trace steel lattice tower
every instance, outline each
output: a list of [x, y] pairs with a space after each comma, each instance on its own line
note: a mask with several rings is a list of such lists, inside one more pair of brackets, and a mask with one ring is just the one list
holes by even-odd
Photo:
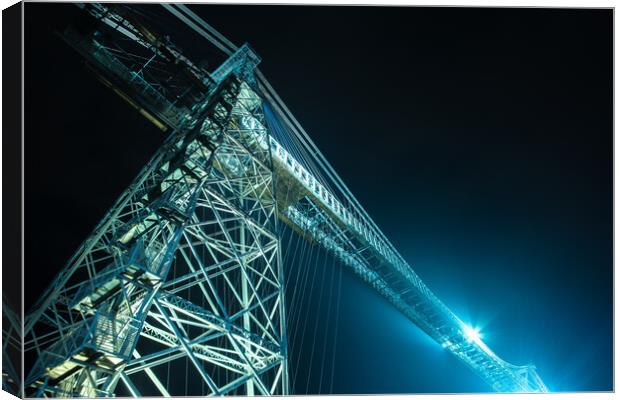
[[120, 379], [134, 395], [141, 393], [132, 382], [134, 374], [144, 373], [164, 396], [172, 393], [163, 385], [156, 366], [183, 358], [188, 358], [194, 369], [192, 375], [205, 385], [206, 393], [286, 394], [286, 362], [281, 275], [280, 244], [278, 240], [270, 154], [257, 138], [267, 134], [261, 123], [260, 101], [247, 84], [231, 76], [216, 88], [193, 129], [172, 135], [81, 248], [46, 298], [48, 303], [31, 333], [37, 344], [38, 361], [26, 380], [26, 384], [38, 386], [40, 394], [94, 396], [111, 394]]
[[27, 351], [36, 353], [36, 363], [26, 378], [25, 386], [36, 389], [34, 395], [93, 397], [112, 394], [120, 380], [134, 396], [142, 393], [138, 386], [148, 388], [147, 380], [160, 395], [174, 395], [179, 385], [166, 380], [165, 368], [179, 368], [189, 362], [188, 376], [191, 394], [284, 394], [288, 391], [282, 271], [272, 164], [260, 99], [243, 78], [260, 60], [246, 47], [236, 58], [231, 59], [219, 81], [208, 85], [203, 99], [185, 114], [185, 118], [76, 253], [37, 306], [38, 312], [27, 321]]

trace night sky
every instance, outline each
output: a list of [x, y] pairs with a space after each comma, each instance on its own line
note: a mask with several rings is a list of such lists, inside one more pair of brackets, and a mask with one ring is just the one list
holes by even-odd
[[[612, 391], [613, 225], [612, 10], [439, 8], [216, 6], [191, 7], [238, 46], [247, 40], [263, 59], [260, 69], [371, 216], [424, 281], [461, 319], [482, 329], [483, 340], [503, 359], [517, 365], [533, 362], [552, 391]], [[160, 131], [97, 81], [77, 56], [53, 31], [70, 23], [79, 10], [70, 4], [26, 4], [25, 25], [25, 223], [25, 302], [27, 310], [165, 138]], [[485, 384], [351, 273], [343, 269], [335, 363], [326, 363], [326, 374], [334, 374], [332, 393], [392, 393], [488, 391]], [[294, 383], [296, 393], [319, 392], [317, 371], [307, 381]], [[332, 290], [338, 277], [327, 268], [314, 287]], [[201, 57], [203, 46], [198, 39], [185, 43], [187, 53]], [[312, 348], [297, 346], [303, 361]], [[172, 20], [162, 8], [161, 21]], [[333, 337], [326, 333], [316, 346]]]

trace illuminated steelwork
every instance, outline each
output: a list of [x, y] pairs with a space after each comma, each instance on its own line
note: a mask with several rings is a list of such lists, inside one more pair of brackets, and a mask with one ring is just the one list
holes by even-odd
[[[231, 56], [212, 74], [195, 65], [169, 41], [153, 33], [125, 8], [92, 4], [82, 5], [97, 22], [97, 29], [86, 33], [68, 29], [64, 38], [85, 57], [102, 81], [162, 130], [171, 132], [168, 139], [91, 234], [25, 319], [25, 347], [27, 356], [36, 360], [26, 375], [26, 390], [32, 396], [109, 396], [117, 392], [119, 381], [131, 395], [288, 394], [287, 349], [279, 220], [309, 240], [319, 244], [373, 287], [437, 342], [458, 357], [497, 391], [526, 392], [547, 390], [532, 366], [517, 367], [503, 361], [484, 345], [478, 333], [463, 323], [431, 292], [327, 166], [317, 170], [276, 139], [275, 132], [304, 133], [259, 71], [254, 71], [261, 59], [248, 46], [234, 47], [183, 5], [165, 5], [166, 9]], [[168, 370], [189, 362], [184, 393], [178, 383], [165, 378]]]
[[21, 375], [22, 332], [21, 319], [9, 305], [5, 297], [3, 295], [2, 310], [2, 315], [3, 319], [2, 326], [2, 389], [16, 396], [23, 397], [23, 389]]
[[[173, 130], [168, 139], [80, 248], [37, 305], [26, 321], [26, 353], [37, 360], [27, 373], [25, 385], [32, 396], [112, 396], [120, 381], [132, 395], [229, 394], [287, 394], [286, 347], [282, 277], [272, 163], [266, 139], [260, 98], [237, 75], [248, 65], [234, 62], [217, 82], [161, 45], [142, 44], [144, 51], [158, 55], [142, 66], [142, 73], [133, 75], [113, 45], [119, 30], [94, 31], [88, 36], [77, 39], [72, 31], [66, 34], [102, 74], [101, 78], [120, 91], [140, 90], [139, 109]], [[179, 61], [204, 85], [176, 89], [188, 96], [175, 103], [156, 86], [148, 66], [161, 67]], [[147, 40], [145, 28], [140, 29], [118, 14], [107, 14], [105, 6], [86, 6], [107, 25], [123, 26], [123, 35]], [[186, 361], [191, 366], [184, 379], [168, 380], [169, 369], [185, 368]]]

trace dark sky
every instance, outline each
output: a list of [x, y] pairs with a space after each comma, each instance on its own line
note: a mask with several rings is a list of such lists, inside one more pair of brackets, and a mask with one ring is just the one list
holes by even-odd
[[[463, 320], [482, 328], [485, 342], [501, 357], [514, 364], [534, 363], [551, 391], [612, 390], [612, 260], [612, 115], [612, 10], [438, 8], [219, 6], [191, 7], [238, 46], [247, 40], [264, 60], [259, 67], [374, 220], [434, 292]], [[78, 8], [68, 4], [25, 4], [26, 223], [26, 307], [33, 302], [164, 139], [161, 133], [102, 85], [83, 67], [79, 56], [51, 32], [70, 23]], [[383, 393], [485, 391], [487, 386], [347, 271], [343, 272], [333, 388], [334, 393]], [[204, 47], [198, 39], [185, 41], [185, 51], [200, 58]], [[316, 392], [316, 372], [303, 385], [296, 382], [297, 392]], [[162, 8], [162, 21], [171, 20]], [[319, 289], [328, 281], [317, 279]]]

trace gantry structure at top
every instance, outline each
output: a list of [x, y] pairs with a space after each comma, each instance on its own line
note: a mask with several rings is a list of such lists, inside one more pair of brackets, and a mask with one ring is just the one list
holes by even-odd
[[[329, 253], [353, 271], [444, 348], [460, 359], [496, 391], [509, 392], [547, 391], [532, 365], [515, 366], [500, 359], [452, 312], [427, 287], [354, 198], [259, 71], [260, 58], [249, 45], [234, 46], [187, 7], [179, 4], [163, 6], [173, 15], [229, 56], [212, 72], [185, 56], [169, 37], [153, 30], [128, 6], [90, 3], [79, 5], [85, 11], [82, 21], [63, 32], [64, 39], [80, 53], [101, 81], [168, 135], [161, 147], [117, 201], [25, 317], [23, 334], [26, 365], [24, 386], [27, 396], [92, 397], [115, 395], [121, 386], [132, 395], [179, 395], [181, 386], [192, 395], [287, 394], [289, 390], [286, 317], [281, 239], [283, 225]], [[178, 368], [183, 368], [184, 379], [170, 379], [171, 369], [178, 378]]]

